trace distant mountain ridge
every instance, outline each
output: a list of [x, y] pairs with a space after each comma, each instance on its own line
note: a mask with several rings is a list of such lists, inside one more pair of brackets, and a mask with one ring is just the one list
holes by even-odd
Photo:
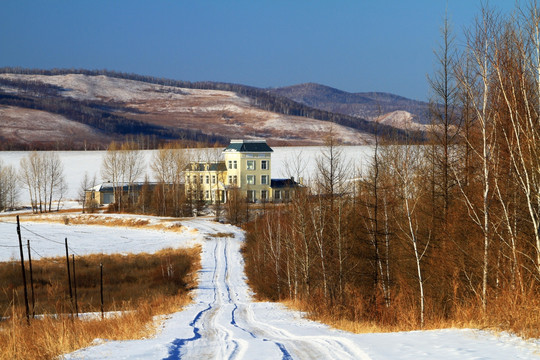
[[[403, 116], [394, 114], [377, 126], [371, 121], [363, 118], [317, 108], [267, 90], [238, 84], [211, 82], [190, 82], [103, 70], [65, 69], [42, 70], [38, 69], [0, 68], [0, 149], [28, 149], [57, 147], [68, 148], [86, 148], [89, 143], [93, 144], [92, 148], [102, 148], [113, 140], [121, 140], [129, 136], [143, 136], [151, 139], [154, 144], [158, 141], [180, 139], [197, 142], [217, 142], [224, 143], [231, 138], [265, 138], [275, 145], [321, 145], [331, 126], [344, 144], [358, 145], [372, 143], [374, 134], [400, 140], [412, 134], [408, 131], [402, 131], [400, 122]], [[358, 102], [354, 96], [328, 87], [321, 87], [329, 92], [327, 97], [336, 101], [343, 98]], [[421, 138], [421, 133], [415, 132], [414, 137]]]
[[291, 86], [269, 89], [270, 93], [286, 97], [292, 100], [306, 105], [315, 108], [335, 113], [364, 118], [372, 120], [390, 113], [398, 111], [405, 111], [411, 114], [413, 122], [424, 125], [429, 124], [429, 104], [421, 101], [409, 99], [398, 95], [381, 92], [369, 92], [351, 93], [316, 83], [306, 83]]

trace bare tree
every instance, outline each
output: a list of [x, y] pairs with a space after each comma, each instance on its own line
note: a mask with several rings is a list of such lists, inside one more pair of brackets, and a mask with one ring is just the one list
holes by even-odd
[[66, 187], [63, 171], [63, 165], [57, 153], [51, 152], [38, 153], [34, 151], [21, 159], [19, 177], [24, 184], [28, 188], [32, 205], [35, 212], [44, 212], [52, 210], [53, 195], [64, 195], [59, 190], [65, 191]]
[[106, 181], [112, 183], [114, 200], [120, 207], [122, 202], [122, 192], [120, 187], [122, 179], [122, 163], [121, 159], [120, 150], [121, 146], [117, 143], [113, 141], [109, 146], [102, 160], [101, 173], [101, 177]]
[[406, 242], [410, 244], [413, 251], [416, 268], [419, 291], [420, 315], [420, 322], [422, 327], [424, 326], [425, 310], [424, 278], [421, 263], [422, 259], [428, 248], [429, 242], [422, 243], [419, 237], [419, 230], [420, 224], [418, 204], [422, 198], [420, 183], [424, 172], [422, 161], [422, 156], [420, 147], [407, 145], [393, 146], [389, 147], [388, 151], [391, 158], [391, 171], [397, 183], [396, 186], [401, 204], [399, 208], [397, 216], [401, 219], [395, 222], [400, 229], [400, 234]]
[[86, 208], [88, 204], [87, 201], [87, 191], [96, 186], [96, 175], [94, 174], [92, 178], [89, 177], [88, 172], [85, 172], [83, 179], [82, 179], [79, 187], [78, 198], [79, 196], [79, 201], [82, 205], [82, 212], [84, 213], [86, 212]]
[[17, 204], [19, 193], [18, 177], [15, 169], [12, 165], [4, 166], [0, 166], [0, 210], [5, 209], [14, 210]]
[[451, 199], [450, 190], [453, 186], [451, 167], [451, 161], [455, 161], [456, 157], [452, 156], [451, 152], [458, 139], [458, 135], [461, 127], [461, 121], [456, 103], [458, 98], [458, 87], [454, 72], [456, 57], [453, 35], [449, 23], [448, 15], [446, 13], [441, 31], [442, 42], [438, 50], [434, 52], [438, 66], [433, 76], [427, 76], [433, 95], [430, 104], [430, 112], [432, 121], [429, 133], [434, 145], [430, 148], [435, 180], [433, 186], [442, 197], [443, 225], [446, 226], [448, 219], [448, 211]]
[[476, 120], [476, 125], [480, 134], [478, 142], [471, 139], [466, 139], [469, 143], [474, 155], [478, 161], [481, 169], [480, 181], [482, 190], [481, 200], [479, 206], [469, 193], [467, 192], [463, 183], [458, 181], [459, 187], [468, 207], [470, 218], [479, 228], [483, 235], [482, 285], [481, 296], [482, 307], [485, 312], [487, 305], [487, 294], [489, 267], [489, 251], [493, 233], [490, 220], [491, 188], [493, 161], [493, 156], [496, 152], [495, 147], [495, 115], [489, 101], [493, 91], [491, 77], [490, 61], [493, 55], [493, 47], [491, 41], [495, 36], [495, 28], [496, 20], [493, 11], [484, 8], [480, 18], [476, 22], [474, 30], [467, 33], [468, 46], [467, 51], [472, 61], [472, 68], [471, 76], [466, 77], [467, 72], [460, 70], [458, 74], [458, 80], [469, 101]]

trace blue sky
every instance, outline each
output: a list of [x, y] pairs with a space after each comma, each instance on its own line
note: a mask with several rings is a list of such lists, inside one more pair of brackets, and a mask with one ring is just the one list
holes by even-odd
[[[87, 1], [3, 0], [0, 6], [0, 66], [17, 66], [35, 68], [72, 68], [105, 69], [192, 81], [222, 81], [262, 87], [276, 87], [308, 82], [316, 82], [351, 92], [383, 91], [421, 100], [429, 99], [426, 75], [434, 70], [433, 50], [437, 47], [446, 6], [446, 0], [221, 0], [159, 0], [147, 1], [129, 0]], [[462, 28], [471, 24], [480, 7], [481, 0], [448, 0], [448, 10], [457, 36]], [[510, 11], [514, 2], [510, 0], [496, 0], [489, 3], [502, 11]]]

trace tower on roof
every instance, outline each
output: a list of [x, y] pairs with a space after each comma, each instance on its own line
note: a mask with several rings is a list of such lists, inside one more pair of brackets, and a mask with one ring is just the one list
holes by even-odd
[[250, 202], [261, 201], [268, 201], [271, 197], [271, 154], [273, 151], [268, 145], [265, 140], [231, 140], [230, 144], [224, 151], [225, 164], [227, 168], [227, 176], [226, 183], [231, 187], [240, 188]]

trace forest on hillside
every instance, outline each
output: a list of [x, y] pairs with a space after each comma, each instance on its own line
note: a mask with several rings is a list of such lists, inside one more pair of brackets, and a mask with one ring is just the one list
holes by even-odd
[[[136, 109], [126, 108], [119, 104], [114, 104], [97, 101], [81, 100], [61, 96], [62, 87], [35, 81], [15, 80], [0, 78], [0, 105], [5, 105], [45, 111], [64, 116], [69, 119], [96, 129], [104, 134], [120, 140], [124, 140], [137, 136], [143, 136], [147, 138], [147, 143], [153, 143], [152, 148], [161, 141], [176, 140], [184, 140], [209, 143], [225, 143], [226, 139], [218, 135], [204, 134], [200, 130], [164, 127], [133, 119], [118, 112], [136, 113]], [[43, 144], [21, 144], [8, 139], [0, 143], [0, 150], [74, 149], [75, 144], [48, 144], [45, 139]]]
[[[286, 115], [306, 117], [331, 122], [372, 134], [377, 133], [388, 138], [404, 139], [409, 136], [413, 136], [420, 141], [425, 138], [421, 132], [410, 133], [385, 124], [376, 124], [362, 118], [316, 109], [299, 103], [285, 97], [277, 95], [263, 89], [244, 85], [218, 82], [189, 82], [128, 73], [117, 72], [108, 70], [60, 69], [45, 70], [41, 69], [29, 69], [14, 67], [0, 68], [0, 73], [13, 74], [44, 75], [48, 76], [72, 74], [79, 74], [91, 76], [96, 76], [100, 75], [161, 85], [182, 88], [230, 91], [249, 98], [253, 106], [261, 109]], [[166, 129], [148, 129], [149, 131], [158, 133], [163, 132], [165, 136], [171, 136]], [[137, 131], [142, 125], [133, 123], [134, 130], [126, 126], [126, 130]], [[54, 88], [47, 87], [46, 93], [42, 95], [54, 95]], [[29, 85], [24, 82], [17, 88], [22, 89]], [[123, 128], [122, 124], [112, 125], [114, 131], [117, 127]], [[24, 97], [21, 101], [27, 101]]]

